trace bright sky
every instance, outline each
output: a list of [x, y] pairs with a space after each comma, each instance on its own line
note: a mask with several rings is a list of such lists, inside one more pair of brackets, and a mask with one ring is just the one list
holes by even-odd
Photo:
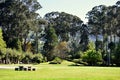
[[108, 5], [106, 6], [113, 5], [119, 0], [38, 0], [42, 6], [43, 8], [38, 11], [42, 17], [47, 13], [49, 13], [53, 11], [65, 12], [71, 14], [75, 15], [79, 17], [84, 21], [85, 21], [86, 23], [87, 19], [85, 19], [86, 15], [87, 12], [91, 10], [94, 6], [97, 6], [102, 4], [103, 5]]

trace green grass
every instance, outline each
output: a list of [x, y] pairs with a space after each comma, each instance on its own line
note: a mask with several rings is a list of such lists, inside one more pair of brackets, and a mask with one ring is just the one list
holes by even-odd
[[[38, 68], [37, 69], [36, 71], [17, 71], [6, 69], [0, 69], [0, 80], [120, 80], [120, 68], [116, 67], [85, 67], [81, 66], [83, 67], [77, 66], [67, 66], [72, 63], [69, 62], [64, 62], [60, 65], [54, 65], [45, 63], [38, 65], [32, 65]], [[14, 65], [9, 65], [12, 66]]]

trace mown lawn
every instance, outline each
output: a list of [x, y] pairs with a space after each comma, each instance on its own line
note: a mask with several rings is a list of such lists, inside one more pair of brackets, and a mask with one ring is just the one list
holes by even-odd
[[67, 64], [55, 65], [45, 64], [42, 64], [38, 65], [32, 65], [38, 68], [37, 69], [36, 71], [15, 71], [11, 69], [0, 69], [0, 80], [120, 80], [120, 68], [118, 67], [86, 67], [80, 66], [82, 67], [78, 66], [68, 66]]

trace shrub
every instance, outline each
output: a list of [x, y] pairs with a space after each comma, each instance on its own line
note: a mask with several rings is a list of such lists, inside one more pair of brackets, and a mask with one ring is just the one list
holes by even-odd
[[37, 53], [39, 54], [35, 54], [32, 60], [33, 63], [38, 63], [38, 64], [44, 61], [43, 59], [44, 59], [42, 55], [43, 54]]
[[30, 52], [26, 52], [23, 54], [25, 54], [23, 59], [22, 60], [23, 63], [27, 63], [27, 64], [31, 63], [33, 58], [33, 54]]
[[[89, 50], [85, 52], [83, 57], [83, 61], [87, 62], [89, 66], [90, 65], [98, 65], [98, 61], [100, 63], [102, 60], [102, 56], [100, 52], [101, 51]], [[100, 64], [99, 63], [99, 65], [100, 65]]]
[[80, 51], [79, 51], [73, 55], [73, 58], [78, 59], [82, 57], [83, 55], [84, 54]]
[[55, 59], [48, 64], [61, 64], [62, 63], [62, 59], [58, 58], [60, 57], [55, 57]]
[[2, 48], [4, 49], [0, 49], [0, 60], [3, 58], [5, 58], [6, 52], [6, 48]]

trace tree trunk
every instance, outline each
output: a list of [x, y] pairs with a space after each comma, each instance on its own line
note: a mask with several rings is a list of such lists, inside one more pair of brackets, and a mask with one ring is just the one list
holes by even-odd
[[112, 32], [110, 35], [110, 42], [112, 42]]
[[26, 39], [25, 37], [23, 47], [23, 51], [27, 52], [26, 51]]
[[98, 35], [96, 33], [96, 39], [95, 48], [97, 52], [98, 50]]
[[36, 53], [38, 53], [38, 32], [36, 32]]
[[116, 43], [116, 35], [114, 33], [114, 43]]

